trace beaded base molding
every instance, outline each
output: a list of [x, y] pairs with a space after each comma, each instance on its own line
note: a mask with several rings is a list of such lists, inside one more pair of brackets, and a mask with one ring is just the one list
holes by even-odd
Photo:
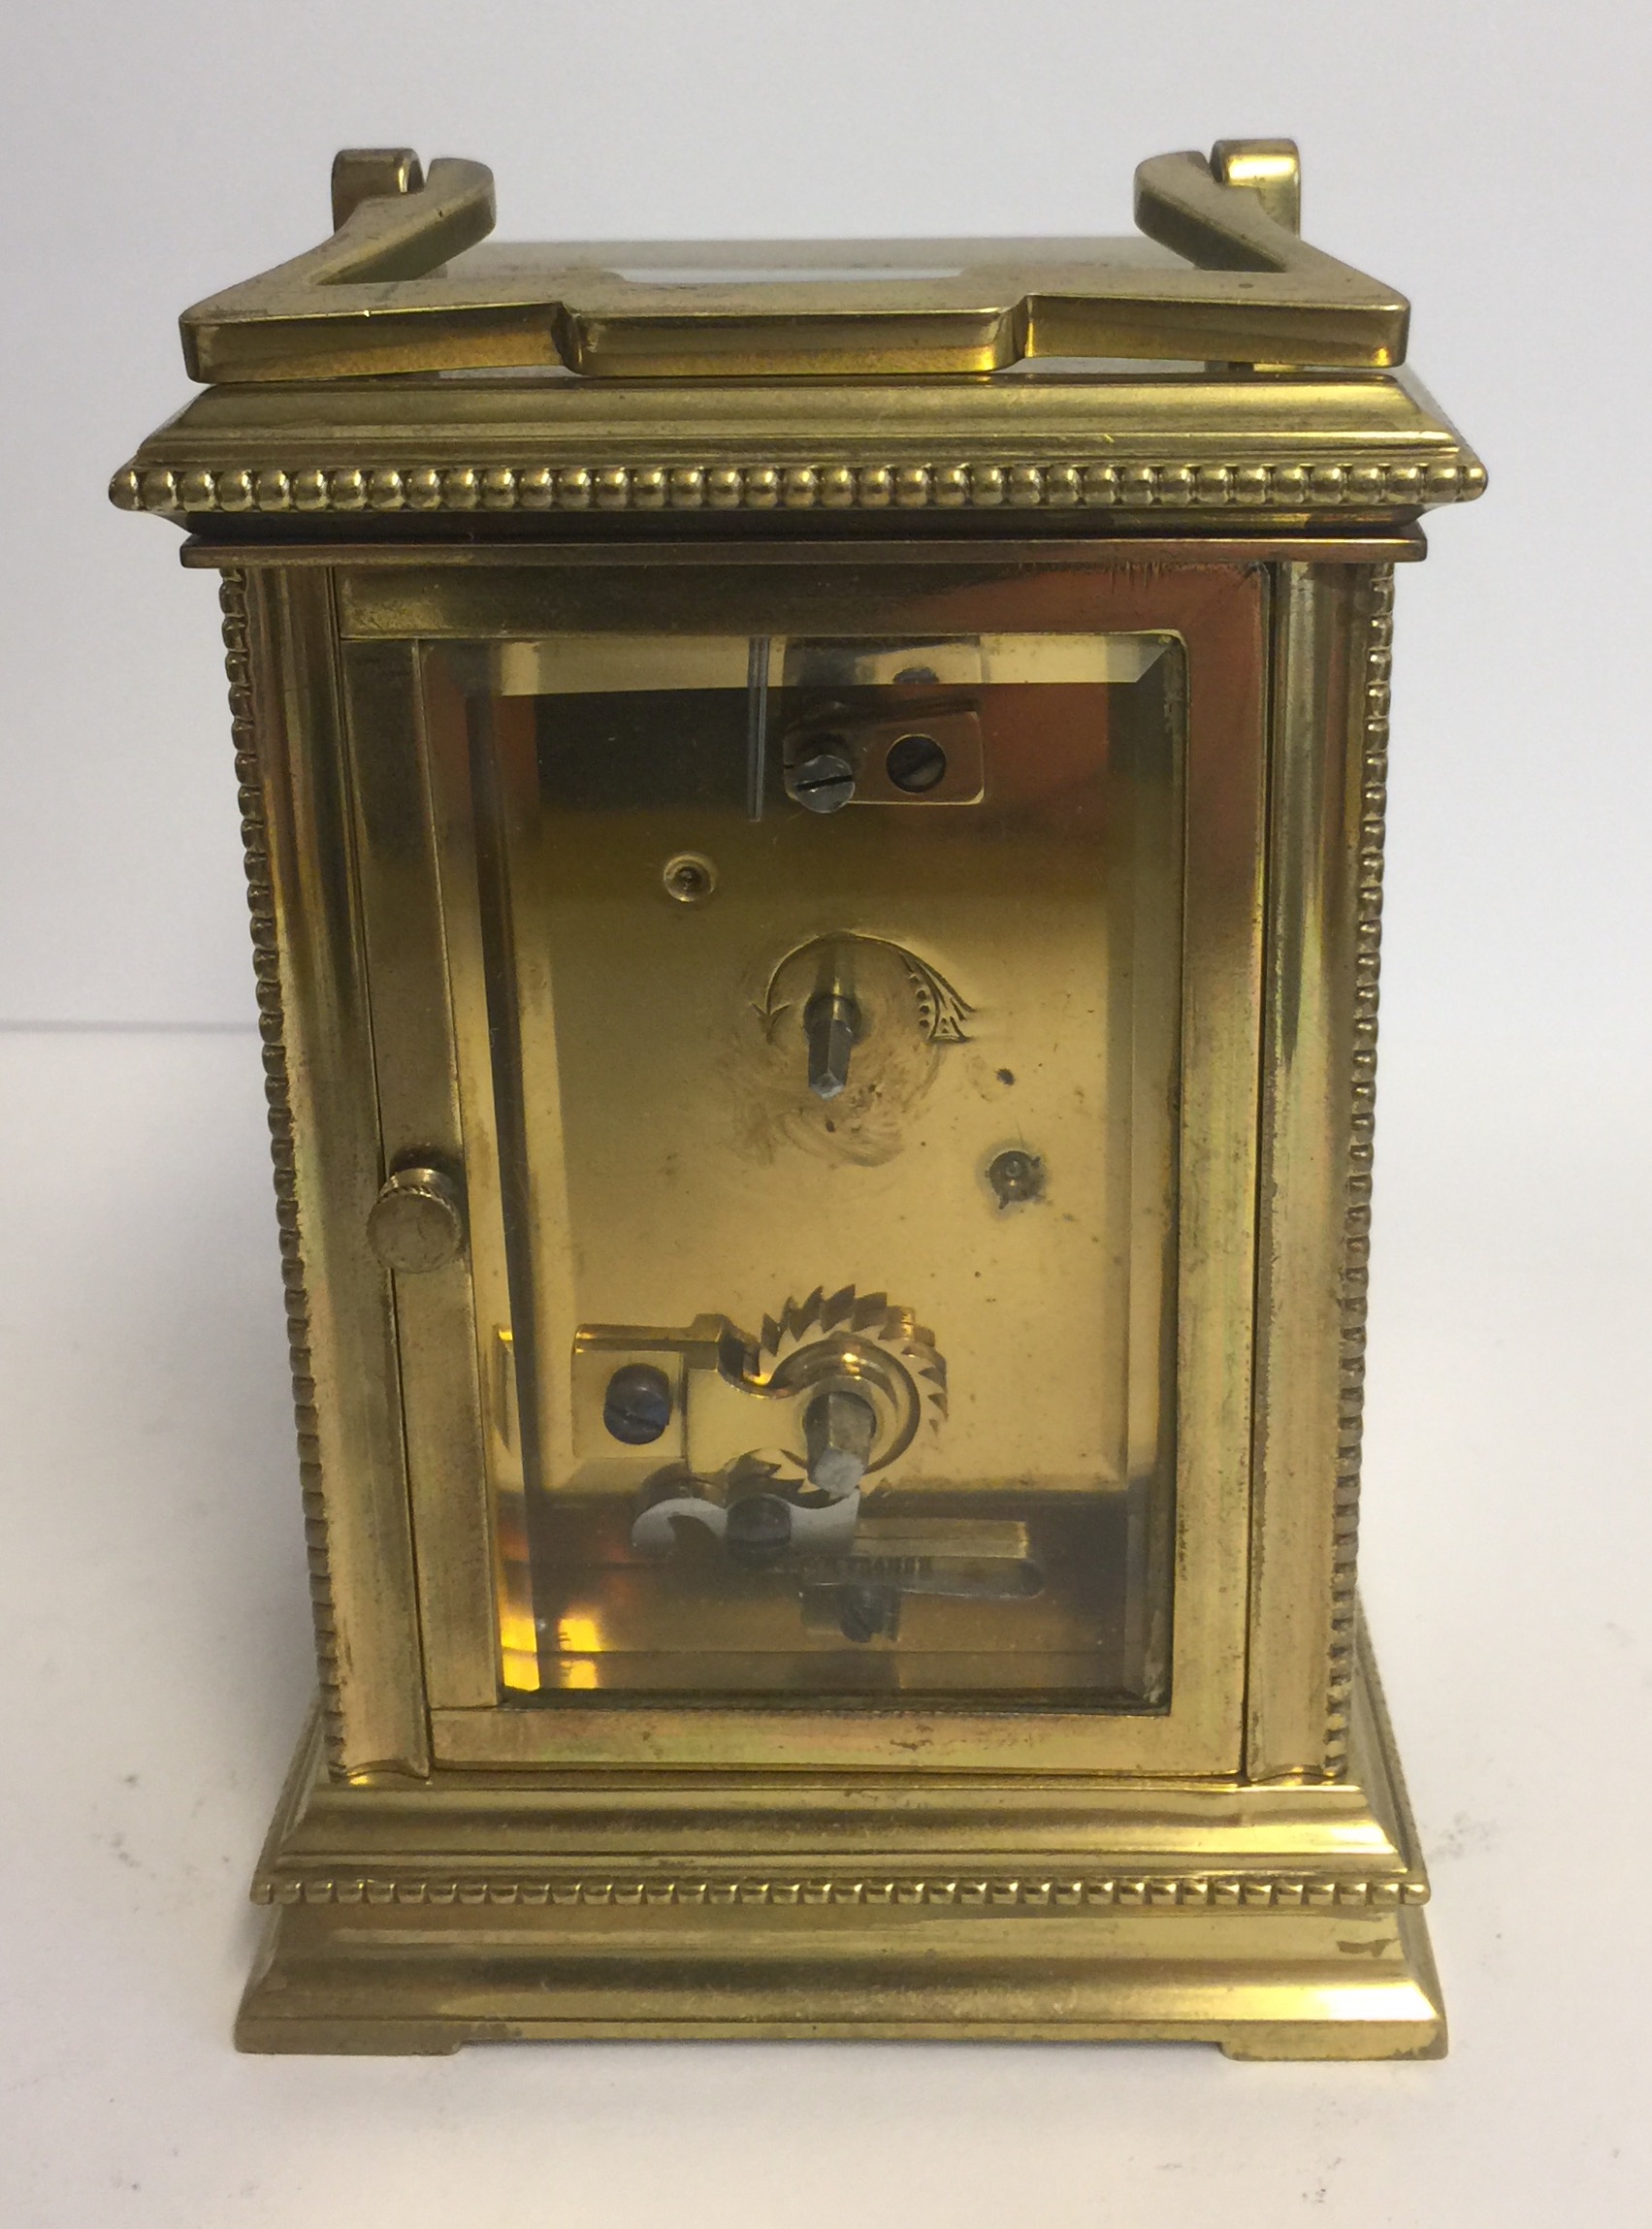
[[[253, 1890], [275, 1912], [237, 2024], [240, 2048], [258, 2051], [447, 2052], [470, 2041], [793, 2037], [1206, 2040], [1242, 2058], [1433, 2057], [1444, 2051], [1444, 2018], [1419, 1909], [1427, 1896], [1378, 1690], [1362, 1642], [1355, 1674], [1349, 1777], [1322, 1788], [1236, 1788], [1214, 1822], [1207, 1788], [1053, 1783], [933, 1791], [954, 1846], [938, 1849], [921, 1790], [881, 1791], [861, 1775], [823, 1808], [823, 1789], [776, 1786], [768, 1818], [720, 1824], [718, 1791], [695, 1783], [667, 1795], [655, 1775], [634, 1790], [534, 1786], [494, 1774], [349, 1789], [325, 1778], [315, 1728], [306, 1737]], [[728, 1847], [758, 1825], [770, 1846], [761, 1853]]]
[[935, 1878], [837, 1876], [815, 1878], [544, 1875], [515, 1880], [485, 1877], [261, 1876], [253, 1883], [252, 1901], [266, 1905], [572, 1905], [576, 1904], [721, 1906], [858, 1904], [913, 1906], [922, 1904], [1042, 1908], [1388, 1910], [1428, 1900], [1421, 1881], [1370, 1881], [1269, 1874], [1054, 1878], [1036, 1875], [1028, 1878]]

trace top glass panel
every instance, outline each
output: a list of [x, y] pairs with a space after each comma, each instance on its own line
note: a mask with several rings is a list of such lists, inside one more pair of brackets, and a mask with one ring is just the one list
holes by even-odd
[[1182, 893], [1183, 655], [1173, 634], [1001, 634], [835, 638], [571, 634], [432, 648], [423, 668], [434, 741], [469, 760], [486, 1042], [464, 1083], [482, 1362], [491, 1393], [503, 1689], [524, 1706], [605, 1696], [993, 1696], [1150, 1711], [1168, 1702], [1174, 1457], [1175, 1155]]

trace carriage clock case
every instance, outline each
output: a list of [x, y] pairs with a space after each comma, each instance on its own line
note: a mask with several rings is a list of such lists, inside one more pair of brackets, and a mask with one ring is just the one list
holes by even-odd
[[248, 2051], [431, 2052], [505, 2037], [1202, 2038], [1247, 2057], [1431, 2057], [1444, 2049], [1420, 1861], [1354, 1587], [1393, 566], [1422, 557], [1421, 513], [1479, 494], [1484, 470], [1405, 372], [1406, 301], [1302, 241], [1294, 146], [1251, 140], [1144, 163], [1128, 240], [495, 246], [489, 172], [382, 148], [339, 156], [326, 243], [185, 313], [185, 361], [206, 389], [114, 477], [113, 501], [184, 527], [183, 563], [220, 575], [293, 1364], [320, 1695], [255, 1877], [273, 1919], [236, 2029]]

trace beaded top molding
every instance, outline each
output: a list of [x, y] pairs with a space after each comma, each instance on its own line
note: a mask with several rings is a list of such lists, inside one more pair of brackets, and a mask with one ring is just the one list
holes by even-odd
[[334, 237], [319, 248], [183, 313], [185, 355], [194, 376], [214, 383], [113, 476], [114, 503], [177, 520], [399, 517], [504, 513], [1111, 512], [1281, 520], [1341, 511], [1345, 521], [1403, 518], [1479, 495], [1485, 469], [1405, 372], [1405, 300], [1301, 242], [1299, 157], [1290, 142], [1232, 142], [1210, 153], [1154, 157], [1137, 172], [1136, 216], [1146, 238], [1120, 240], [492, 246], [493, 181], [481, 165], [442, 160], [426, 175], [410, 149], [344, 150], [334, 167]]
[[1483, 493], [1486, 471], [1476, 459], [1450, 457], [1428, 460], [1215, 464], [971, 463], [871, 465], [633, 465], [284, 468], [180, 470], [133, 463], [114, 474], [109, 496], [118, 507], [163, 515], [586, 511], [1030, 508], [1219, 509], [1294, 512], [1306, 509], [1419, 509], [1472, 500]]

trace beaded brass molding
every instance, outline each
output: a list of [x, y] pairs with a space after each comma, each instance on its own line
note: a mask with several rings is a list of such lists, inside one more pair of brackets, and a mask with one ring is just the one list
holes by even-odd
[[1341, 1289], [1342, 1316], [1338, 1448], [1333, 1505], [1332, 1592], [1327, 1696], [1326, 1773], [1340, 1778], [1346, 1770], [1358, 1619], [1356, 1576], [1369, 1279], [1380, 934], [1388, 751], [1394, 575], [1392, 566], [1372, 567], [1363, 698], [1363, 758], [1358, 866], [1351, 1116]]
[[1476, 499], [1486, 487], [1486, 470], [1475, 459], [1405, 461], [1374, 457], [1340, 463], [1314, 461], [1105, 464], [1094, 462], [695, 465], [322, 467], [212, 469], [126, 466], [111, 481], [110, 498], [118, 508], [161, 514], [464, 513], [477, 511], [635, 511], [984, 508], [1263, 509], [1431, 507]]
[[941, 1905], [1035, 1908], [1392, 1910], [1428, 1901], [1428, 1886], [1420, 1877], [1373, 1881], [1317, 1875], [1158, 1875], [1092, 1878], [1073, 1877], [844, 1878], [540, 1876], [530, 1878], [360, 1876], [315, 1876], [275, 1873], [256, 1878], [252, 1899], [261, 1904], [542, 1905], [696, 1906]]
[[221, 576], [220, 603], [234, 743], [275, 1195], [310, 1594], [318, 1662], [324, 1749], [331, 1764], [341, 1762], [343, 1737], [339, 1686], [338, 1644], [331, 1580], [313, 1378], [310, 1373], [308, 1312], [298, 1213], [294, 1139], [264, 784], [250, 669], [246, 574], [231, 568]]

